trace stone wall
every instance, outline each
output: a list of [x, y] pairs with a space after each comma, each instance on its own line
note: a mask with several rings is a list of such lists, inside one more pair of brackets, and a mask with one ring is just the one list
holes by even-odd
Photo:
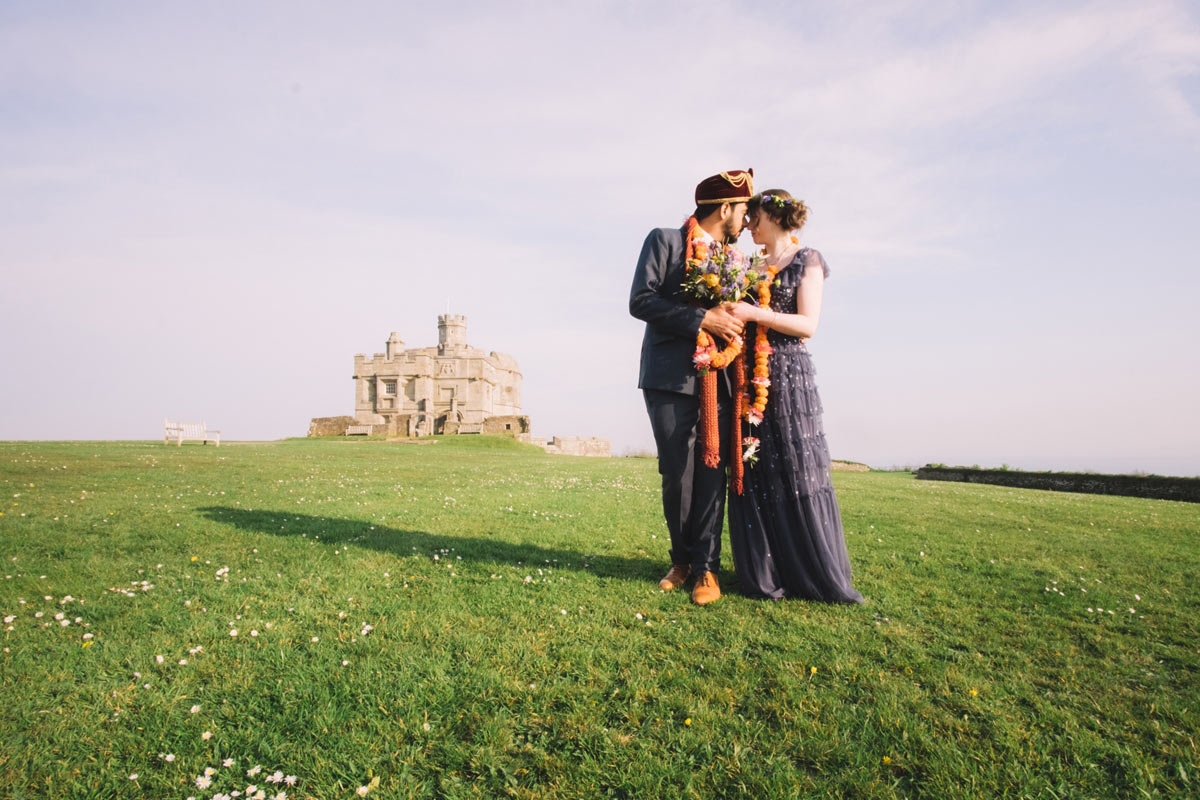
[[577, 437], [553, 437], [545, 447], [547, 452], [568, 455], [604, 457], [611, 457], [611, 450], [609, 440], [596, 437], [587, 438]]
[[[531, 424], [529, 416], [506, 416], [490, 417], [482, 423], [464, 423], [445, 415], [437, 420], [436, 434], [452, 435], [466, 433], [510, 434], [527, 442]], [[397, 414], [388, 417], [386, 422], [371, 424], [372, 435], [395, 437], [416, 437], [416, 414]], [[314, 437], [344, 436], [349, 425], [364, 425], [351, 416], [312, 418], [307, 436]]]
[[528, 416], [505, 416], [489, 417], [482, 422], [466, 422], [446, 415], [437, 419], [435, 423], [435, 433], [443, 435], [481, 434], [504, 434], [515, 436], [530, 432], [530, 421]]
[[1153, 476], [1112, 475], [1087, 473], [1031, 472], [926, 466], [916, 470], [917, 479], [983, 483], [1021, 488], [1127, 496], [1188, 502], [1200, 502], [1200, 479], [1192, 478]]
[[531, 427], [530, 418], [526, 416], [492, 416], [484, 420], [482, 433], [510, 433], [514, 435], [530, 433]]
[[356, 424], [353, 416], [336, 416], [334, 417], [312, 418], [307, 436], [312, 437], [344, 435], [348, 425]]
[[527, 433], [516, 435], [518, 441], [535, 445], [552, 454], [603, 457], [611, 457], [611, 449], [610, 442], [606, 439], [595, 437], [588, 438], [576, 437], [552, 437], [549, 441], [543, 437], [535, 437]]
[[407, 437], [416, 435], [415, 430], [416, 414], [396, 414], [387, 417], [387, 424], [380, 426], [375, 426], [377, 430], [384, 427], [388, 436], [394, 436]]

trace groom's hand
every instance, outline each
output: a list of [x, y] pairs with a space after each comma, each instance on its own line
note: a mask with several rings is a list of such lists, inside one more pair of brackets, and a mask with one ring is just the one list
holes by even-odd
[[713, 335], [718, 337], [727, 342], [731, 341], [736, 337], [740, 337], [743, 331], [743, 323], [730, 313], [726, 303], [707, 310], [701, 324], [701, 328]]

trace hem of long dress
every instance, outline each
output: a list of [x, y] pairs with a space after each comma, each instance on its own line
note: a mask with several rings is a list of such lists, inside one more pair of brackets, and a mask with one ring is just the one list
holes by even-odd
[[746, 598], [756, 600], [779, 600], [788, 599], [788, 595], [781, 591], [780, 593], [776, 594], [761, 592], [747, 592], [739, 589], [739, 592]]
[[797, 600], [839, 605], [866, 605], [866, 598], [856, 592], [857, 597], [830, 599], [799, 594], [793, 594], [782, 590], [777, 594], [758, 592], [748, 592], [739, 588], [739, 593], [748, 599], [757, 600]]

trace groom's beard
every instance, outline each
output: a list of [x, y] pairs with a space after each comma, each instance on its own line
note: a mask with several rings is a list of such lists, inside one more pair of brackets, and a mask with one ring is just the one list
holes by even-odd
[[732, 245], [737, 242], [741, 232], [740, 227], [735, 220], [732, 218], [726, 221], [723, 230], [723, 236], [724, 244], [728, 245]]

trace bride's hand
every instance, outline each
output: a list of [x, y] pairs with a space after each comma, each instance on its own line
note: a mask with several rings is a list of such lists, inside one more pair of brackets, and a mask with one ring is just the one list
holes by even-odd
[[729, 342], [740, 337], [743, 331], [743, 325], [742, 321], [733, 316], [730, 311], [732, 304], [724, 303], [707, 310], [701, 323], [701, 327], [711, 334]]
[[735, 304], [728, 304], [729, 313], [743, 323], [750, 322], [758, 322], [760, 309], [756, 306], [745, 303], [737, 303]]

